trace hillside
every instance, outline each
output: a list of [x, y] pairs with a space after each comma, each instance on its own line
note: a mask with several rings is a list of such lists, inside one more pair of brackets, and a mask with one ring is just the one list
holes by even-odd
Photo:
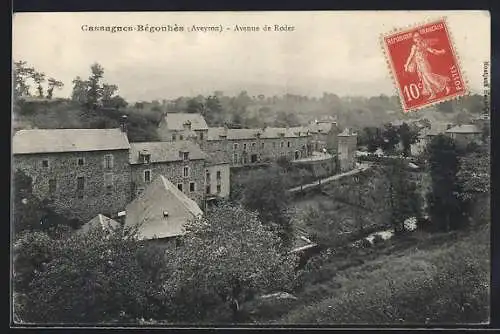
[[128, 134], [130, 142], [151, 141], [159, 140], [156, 133], [157, 125], [161, 119], [161, 112], [157, 112], [146, 110], [138, 110], [134, 108], [112, 109], [100, 109], [93, 113], [87, 111], [78, 104], [68, 100], [61, 99], [52, 101], [37, 101], [25, 103], [21, 102], [14, 107], [13, 118], [13, 130], [38, 128], [42, 129], [59, 128], [114, 128], [119, 127], [120, 119], [122, 115], [128, 115]]
[[309, 270], [303, 276], [303, 287], [295, 295], [298, 299], [283, 302], [279, 308], [272, 307], [249, 305], [248, 321], [277, 324], [360, 324], [364, 323], [377, 324], [419, 324], [470, 323], [485, 322], [489, 321], [490, 253], [489, 241], [490, 237], [489, 226], [483, 225], [475, 230], [429, 235], [424, 232], [416, 232], [412, 235], [401, 239], [393, 239], [378, 244], [371, 248], [359, 249], [328, 255], [309, 265]]

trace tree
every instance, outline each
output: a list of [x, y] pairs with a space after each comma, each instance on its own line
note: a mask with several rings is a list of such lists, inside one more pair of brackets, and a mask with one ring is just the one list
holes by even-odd
[[288, 213], [288, 208], [290, 199], [287, 190], [287, 184], [278, 167], [272, 167], [268, 169], [253, 171], [242, 183], [242, 192], [240, 201], [244, 207], [250, 210], [258, 212], [259, 219], [262, 223], [271, 227], [278, 235], [281, 238], [283, 247], [287, 248], [291, 246], [291, 242], [293, 238], [293, 230]]
[[89, 88], [89, 82], [81, 79], [82, 78], [78, 76], [71, 82], [73, 83], [73, 87], [71, 99], [76, 102], [83, 105], [87, 104], [88, 96], [87, 97], [87, 92]]
[[203, 102], [196, 99], [190, 99], [187, 104], [186, 112], [189, 113], [196, 113], [203, 114], [205, 109]]
[[382, 137], [383, 139], [381, 143], [381, 147], [383, 151], [387, 154], [393, 154], [396, 147], [396, 146], [400, 141], [399, 135], [397, 127], [395, 127], [390, 123], [385, 125], [384, 129], [382, 132]]
[[53, 95], [53, 92], [55, 88], [60, 89], [65, 85], [60, 81], [57, 80], [53, 78], [49, 78], [48, 81], [47, 97], [48, 99], [52, 99]]
[[128, 104], [128, 103], [125, 99], [118, 95], [116, 95], [111, 98], [109, 102], [109, 106], [113, 108], [119, 109], [126, 108]]
[[403, 147], [403, 155], [407, 157], [411, 155], [411, 145], [415, 143], [417, 143], [416, 142], [418, 138], [418, 129], [413, 128], [408, 125], [408, 124], [404, 122], [399, 128], [398, 130], [399, 132], [399, 136], [401, 140], [401, 143]]
[[28, 67], [26, 61], [15, 61], [14, 64], [13, 74], [14, 74], [14, 97], [26, 96], [30, 96], [30, 87], [27, 81], [30, 78], [32, 78], [35, 71], [33, 67]]
[[427, 148], [428, 159], [429, 163], [432, 186], [432, 191], [428, 194], [429, 212], [432, 223], [437, 229], [445, 231], [458, 228], [464, 220], [462, 202], [458, 197], [460, 191], [457, 179], [457, 174], [459, 166], [457, 153], [453, 140], [445, 135], [438, 135], [432, 139]]
[[453, 103], [450, 101], [446, 101], [437, 105], [437, 110], [444, 113], [453, 113], [454, 111]]
[[96, 108], [101, 100], [103, 95], [103, 88], [100, 84], [100, 80], [103, 78], [104, 70], [102, 66], [97, 63], [91, 64], [91, 74], [88, 80], [87, 102], [87, 106], [92, 109]]
[[409, 218], [419, 216], [421, 203], [415, 182], [410, 181], [410, 177], [407, 171], [407, 163], [402, 159], [396, 159], [391, 162], [387, 171], [389, 181], [388, 184], [389, 187], [388, 192], [389, 208], [391, 212], [391, 224], [393, 227], [396, 234], [400, 234], [404, 232], [404, 221]]
[[360, 134], [360, 137], [358, 141], [359, 145], [366, 145], [368, 150], [368, 152], [373, 153], [380, 147], [381, 147], [383, 140], [380, 129], [375, 127], [364, 127]]
[[[110, 233], [97, 227], [84, 234], [72, 234], [68, 239], [50, 240], [41, 234], [34, 237], [28, 235], [26, 240], [20, 243], [17, 251], [19, 255], [17, 264], [21, 265], [20, 259], [32, 259], [42, 263], [34, 274], [28, 288], [29, 302], [23, 305], [23, 321], [46, 323], [93, 323], [117, 321], [132, 321], [142, 317], [152, 317], [156, 310], [153, 296], [158, 295], [157, 285], [143, 268], [141, 262], [155, 257], [141, 255], [144, 250], [133, 234], [128, 234], [120, 230]], [[38, 249], [34, 249], [29, 240], [37, 240]], [[32, 254], [26, 254], [26, 246]]]
[[118, 89], [117, 85], [111, 84], [103, 84], [101, 89], [102, 91], [102, 96], [101, 100], [103, 105], [107, 107], [112, 106], [112, 99]]
[[41, 72], [34, 71], [32, 74], [32, 78], [35, 83], [36, 83], [37, 87], [38, 97], [43, 98], [44, 94], [42, 83], [45, 81], [45, 74]]
[[195, 220], [186, 227], [187, 234], [181, 238], [182, 248], [171, 257], [173, 262], [169, 278], [166, 282], [165, 290], [170, 297], [166, 299], [171, 307], [168, 313], [175, 321], [188, 322], [217, 322], [226, 321], [239, 322], [240, 305], [243, 301], [250, 300], [258, 294], [275, 291], [290, 291], [294, 283], [295, 256], [280, 253], [278, 248], [279, 240], [260, 223], [257, 214], [248, 211], [239, 206], [233, 206], [226, 203], [222, 203], [208, 211], [205, 217]]
[[213, 125], [220, 124], [223, 120], [223, 109], [218, 97], [216, 96], [210, 96], [206, 99], [204, 111], [204, 116], [206, 120], [209, 125]]

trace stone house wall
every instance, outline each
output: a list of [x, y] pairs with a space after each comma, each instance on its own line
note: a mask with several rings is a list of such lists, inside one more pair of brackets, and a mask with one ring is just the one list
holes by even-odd
[[[122, 211], [131, 199], [130, 184], [131, 175], [128, 160], [128, 150], [113, 150], [109, 151], [75, 152], [28, 154], [13, 155], [13, 171], [19, 169], [32, 178], [33, 194], [42, 199], [49, 199], [53, 201], [54, 208], [62, 214], [69, 214], [83, 221], [88, 221], [99, 213], [109, 216], [113, 216]], [[104, 155], [112, 155], [113, 162], [111, 168], [106, 168], [104, 161]], [[78, 177], [84, 177], [84, 186], [82, 191], [77, 190]], [[44, 168], [44, 161], [49, 162]]]
[[[175, 185], [182, 184], [182, 190], [187, 196], [193, 200], [202, 208], [204, 207], [205, 181], [205, 160], [189, 160], [187, 161], [160, 162], [145, 164], [135, 164], [131, 165], [131, 188], [135, 198], [139, 192], [142, 192], [151, 181], [159, 175], [162, 175]], [[150, 182], [145, 182], [144, 175], [146, 170], [150, 171]], [[183, 174], [185, 166], [189, 167], [189, 176], [184, 178]], [[194, 182], [195, 191], [190, 191], [190, 183]]]

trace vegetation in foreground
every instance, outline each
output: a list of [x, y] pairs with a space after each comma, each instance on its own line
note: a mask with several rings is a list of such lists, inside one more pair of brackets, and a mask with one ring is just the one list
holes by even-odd
[[[297, 301], [290, 302], [285, 314], [274, 314], [279, 320], [266, 319], [272, 323], [289, 324], [309, 323], [404, 324], [430, 324], [483, 323], [489, 321], [489, 289], [490, 285], [489, 226], [483, 225], [477, 230], [468, 230], [459, 232], [439, 233], [430, 236], [423, 232], [416, 232], [415, 236], [401, 238], [380, 243], [372, 248], [334, 254], [309, 263], [307, 270], [302, 277], [304, 289], [296, 294]], [[265, 319], [254, 319], [261, 322]]]

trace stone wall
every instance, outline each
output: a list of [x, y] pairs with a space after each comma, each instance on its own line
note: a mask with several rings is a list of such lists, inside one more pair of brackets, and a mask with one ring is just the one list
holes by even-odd
[[[135, 197], [138, 193], [143, 191], [147, 186], [149, 182], [145, 182], [144, 173], [146, 170], [150, 171], [151, 181], [155, 179], [158, 175], [162, 175], [175, 185], [182, 184], [182, 190], [187, 196], [195, 201], [202, 209], [204, 206], [205, 184], [205, 160], [190, 160], [188, 161], [183, 161], [167, 162], [144, 164], [137, 164], [131, 165], [131, 177], [132, 191]], [[189, 167], [189, 177], [183, 177], [183, 170], [185, 166]], [[190, 182], [194, 182], [195, 190], [190, 192]]]
[[[62, 214], [74, 216], [85, 222], [91, 219], [99, 213], [109, 216], [113, 216], [122, 211], [131, 199], [130, 182], [131, 178], [128, 160], [128, 150], [117, 150], [113, 151], [75, 152], [14, 155], [13, 170], [19, 169], [32, 178], [33, 194], [42, 199], [49, 199], [53, 201], [55, 210]], [[105, 168], [104, 155], [112, 155], [113, 163], [111, 168]], [[78, 177], [84, 177], [83, 191], [77, 191], [77, 182]], [[48, 161], [48, 166], [44, 166], [44, 161]], [[54, 187], [51, 192], [49, 182]]]
[[[231, 167], [246, 165], [250, 165], [261, 162], [268, 162], [277, 160], [280, 157], [285, 156], [292, 160], [303, 158], [309, 155], [307, 148], [308, 141], [308, 137], [295, 137], [285, 138], [266, 138], [244, 139], [232, 139], [210, 140], [203, 144], [205, 150], [209, 155], [214, 154], [223, 155], [225, 161], [229, 162]], [[254, 162], [252, 162], [252, 155], [254, 158]]]

